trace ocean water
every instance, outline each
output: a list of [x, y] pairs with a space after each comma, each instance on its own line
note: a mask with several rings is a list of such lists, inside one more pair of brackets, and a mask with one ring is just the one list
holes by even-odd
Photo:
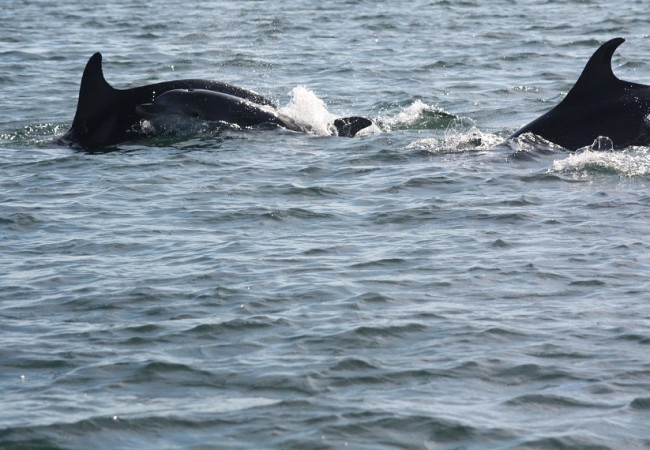
[[[619, 35], [627, 39], [614, 56], [614, 73], [627, 80], [650, 84], [650, 21], [644, 1], [332, 1], [320, 4], [306, 1], [10, 1], [0, 9], [0, 386], [0, 447], [4, 449], [262, 449], [650, 449], [650, 148], [570, 152], [505, 141], [509, 134], [562, 100], [599, 44]], [[304, 134], [273, 128], [219, 130], [203, 125], [94, 154], [55, 145], [54, 141], [72, 124], [83, 65], [95, 51], [103, 52], [106, 80], [120, 88], [179, 78], [214, 78], [253, 89], [277, 102], [286, 113], [312, 124], [315, 133]], [[351, 139], [329, 136], [323, 123], [340, 115], [367, 115], [378, 125], [372, 133]]]

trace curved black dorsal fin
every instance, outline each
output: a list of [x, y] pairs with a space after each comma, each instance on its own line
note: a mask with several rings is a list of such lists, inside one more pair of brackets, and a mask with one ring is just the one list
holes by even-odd
[[610, 87], [621, 82], [614, 74], [611, 65], [612, 57], [615, 51], [625, 40], [619, 37], [610, 40], [599, 47], [590, 58], [577, 81], [565, 98], [577, 96], [587, 95], [595, 91]]
[[73, 127], [78, 120], [83, 120], [90, 116], [111, 100], [115, 90], [104, 78], [102, 66], [102, 54], [98, 52], [91, 56], [87, 63], [82, 76], [80, 87], [76, 113], [73, 123]]
[[80, 98], [91, 93], [95, 95], [113, 90], [104, 77], [102, 66], [102, 54], [98, 52], [91, 56], [87, 63], [82, 76], [80, 88]]

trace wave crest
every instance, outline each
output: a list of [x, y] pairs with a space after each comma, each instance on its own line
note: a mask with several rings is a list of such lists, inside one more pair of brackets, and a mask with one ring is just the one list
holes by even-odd
[[569, 155], [567, 158], [554, 161], [548, 173], [572, 173], [577, 174], [594, 173], [613, 173], [632, 178], [650, 176], [650, 150], [645, 148], [640, 148], [622, 151], [609, 151], [605, 152], [590, 150], [586, 150]]

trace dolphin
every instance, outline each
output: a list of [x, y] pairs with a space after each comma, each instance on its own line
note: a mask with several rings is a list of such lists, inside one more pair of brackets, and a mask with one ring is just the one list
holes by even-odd
[[233, 95], [261, 105], [272, 105], [273, 103], [262, 96], [250, 90], [223, 82], [198, 79], [183, 79], [158, 83], [126, 89], [115, 89], [105, 79], [102, 68], [102, 53], [95, 53], [89, 60], [82, 75], [76, 112], [70, 129], [59, 139], [60, 143], [89, 149], [105, 147], [143, 137], [144, 133], [139, 125], [140, 118], [136, 111], [136, 106], [153, 101], [156, 96], [173, 89], [204, 89]]
[[611, 40], [600, 46], [590, 58], [577, 81], [562, 101], [549, 111], [509, 136], [509, 140], [530, 132], [566, 149], [573, 150], [597, 144], [603, 137], [609, 139], [615, 148], [622, 148], [634, 145], [650, 146], [650, 125], [647, 120], [650, 113], [650, 86], [621, 80], [614, 75], [611, 64], [613, 53], [625, 40], [619, 37]]
[[[224, 122], [242, 127], [248, 127], [265, 123], [272, 123], [294, 131], [310, 131], [307, 127], [297, 124], [295, 120], [281, 113], [272, 106], [260, 104], [245, 98], [218, 91], [202, 89], [173, 89], [160, 94], [150, 103], [146, 103], [136, 106], [136, 111], [140, 117], [155, 122], [161, 118], [176, 116], [194, 118], [206, 121]], [[335, 120], [333, 124], [339, 136], [354, 136], [362, 129], [372, 125], [371, 120], [361, 117], [348, 117]]]
[[[212, 91], [235, 97], [256, 105], [265, 106], [274, 106], [271, 101], [251, 90], [219, 81], [196, 79], [183, 79], [163, 82], [125, 89], [116, 89], [107, 82], [104, 76], [102, 66], [102, 56], [99, 52], [92, 55], [87, 63], [82, 76], [76, 112], [70, 129], [58, 139], [59, 143], [73, 147], [79, 147], [89, 150], [98, 149], [141, 138], [147, 135], [140, 125], [141, 117], [136, 110], [137, 106], [153, 102], [159, 96], [168, 91], [182, 89], [194, 89]], [[342, 127], [348, 126], [350, 122], [345, 122]]]

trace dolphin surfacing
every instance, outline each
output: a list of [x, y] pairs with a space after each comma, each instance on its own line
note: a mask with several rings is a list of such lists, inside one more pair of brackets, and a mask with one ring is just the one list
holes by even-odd
[[[88, 150], [99, 149], [115, 145], [123, 142], [136, 140], [147, 136], [140, 125], [141, 117], [147, 113], [146, 109], [171, 91], [195, 91], [214, 94], [208, 97], [214, 108], [205, 105], [199, 109], [202, 114], [222, 114], [218, 120], [229, 121], [238, 125], [247, 126], [270, 121], [291, 129], [297, 129], [296, 125], [291, 123], [290, 118], [282, 118], [278, 115], [272, 102], [254, 91], [219, 81], [196, 79], [183, 79], [152, 84], [126, 89], [115, 89], [105, 79], [102, 67], [102, 55], [96, 52], [88, 61], [82, 76], [76, 112], [70, 129], [58, 139], [59, 143]], [[369, 119], [350, 117], [335, 120], [335, 125], [340, 135], [352, 136], [361, 129], [373, 124]], [[220, 113], [216, 113], [214, 106], [223, 105], [226, 109]]]
[[[140, 117], [155, 122], [162, 118], [175, 117], [181, 117], [199, 119], [205, 121], [222, 122], [243, 127], [249, 127], [266, 123], [274, 124], [293, 131], [304, 132], [310, 131], [308, 127], [300, 125], [293, 119], [281, 113], [272, 106], [259, 104], [247, 99], [221, 92], [202, 89], [174, 89], [163, 93], [155, 98], [153, 102], [137, 105], [136, 111]], [[333, 123], [337, 135], [350, 137], [355, 135], [361, 130], [373, 124], [370, 120], [362, 117], [346, 117], [337, 119]]]
[[152, 101], [156, 96], [173, 89], [203, 89], [233, 95], [261, 105], [272, 105], [271, 101], [250, 90], [219, 81], [196, 79], [184, 79], [158, 83], [127, 89], [115, 89], [105, 79], [102, 68], [102, 55], [96, 52], [89, 60], [82, 75], [76, 112], [70, 130], [58, 140], [63, 144], [90, 149], [101, 148], [144, 137], [139, 125], [140, 118], [136, 111], [136, 106]]
[[611, 65], [612, 56], [617, 48], [624, 42], [624, 38], [615, 38], [605, 43], [598, 48], [587, 63], [576, 83], [561, 102], [549, 111], [520, 129], [510, 136], [509, 140], [527, 133], [531, 133], [566, 149], [573, 150], [588, 146], [605, 137], [611, 140], [614, 148], [622, 148], [634, 145], [650, 146], [650, 125], [647, 120], [650, 113], [650, 86], [621, 80], [614, 75]]

